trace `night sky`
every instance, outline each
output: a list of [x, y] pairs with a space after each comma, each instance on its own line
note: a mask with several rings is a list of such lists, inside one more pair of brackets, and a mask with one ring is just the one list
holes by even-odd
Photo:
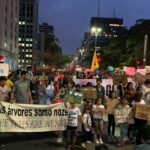
[[[39, 10], [39, 23], [46, 22], [54, 26], [55, 30], [55, 34], [56, 36], [60, 41], [60, 46], [62, 47], [64, 55], [65, 54], [73, 54], [73, 53], [76, 49], [80, 47], [81, 43], [82, 39], [83, 41], [84, 32], [89, 31], [90, 21], [91, 17], [97, 17], [98, 8], [97, 4], [98, 4], [97, 0], [38, 0], [40, 1]], [[125, 19], [124, 20], [124, 25], [129, 27], [133, 25], [134, 25], [136, 19], [150, 19], [150, 0], [101, 0], [100, 12], [100, 16], [103, 17], [113, 17], [113, 10], [116, 10], [116, 17]]]

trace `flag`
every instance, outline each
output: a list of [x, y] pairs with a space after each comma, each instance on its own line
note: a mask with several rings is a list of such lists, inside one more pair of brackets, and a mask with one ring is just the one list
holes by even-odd
[[95, 70], [99, 68], [99, 65], [96, 53], [96, 51], [94, 51], [94, 54], [91, 67], [91, 70]]

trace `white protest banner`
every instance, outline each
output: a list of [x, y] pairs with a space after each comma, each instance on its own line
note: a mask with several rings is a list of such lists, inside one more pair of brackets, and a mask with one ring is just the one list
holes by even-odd
[[116, 124], [122, 123], [126, 123], [129, 121], [127, 120], [131, 111], [131, 108], [129, 107], [124, 107], [122, 108], [123, 107], [115, 109], [114, 114]]
[[75, 79], [75, 84], [78, 85], [82, 86], [83, 85], [87, 85], [88, 82], [92, 83], [93, 86], [96, 86], [96, 79]]
[[106, 97], [110, 96], [109, 95], [109, 92], [114, 89], [113, 83], [113, 79], [102, 79], [102, 86], [104, 86], [105, 90]]
[[17, 104], [13, 104], [2, 102], [0, 102], [0, 132], [34, 132], [53, 131], [58, 131], [65, 130], [67, 121], [67, 112], [65, 109], [64, 103], [58, 104], [49, 105], [45, 106], [45, 105]]
[[8, 64], [1, 64], [0, 62], [0, 76], [8, 76], [9, 72], [9, 68]]

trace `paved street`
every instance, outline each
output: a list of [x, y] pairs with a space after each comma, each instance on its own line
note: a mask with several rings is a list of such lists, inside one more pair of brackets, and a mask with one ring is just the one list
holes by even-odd
[[[19, 135], [15, 136], [11, 134], [10, 135], [12, 136], [5, 137], [0, 139], [1, 143], [0, 149], [3, 150], [36, 150], [65, 150], [66, 148], [65, 143], [57, 143], [55, 139], [50, 138], [49, 134], [47, 133], [41, 134], [31, 135], [25, 136], [27, 135], [21, 136]], [[110, 149], [113, 150], [133, 150], [134, 148], [134, 146], [133, 145], [129, 145], [122, 148], [118, 148], [115, 146], [109, 145]], [[95, 144], [88, 144], [87, 146], [88, 150], [94, 150]]]

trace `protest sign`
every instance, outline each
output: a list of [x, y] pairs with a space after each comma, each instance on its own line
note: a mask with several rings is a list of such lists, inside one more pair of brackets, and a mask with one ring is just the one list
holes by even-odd
[[146, 105], [138, 104], [136, 106], [136, 110], [135, 117], [139, 119], [146, 120], [150, 121], [150, 105]]
[[134, 67], [125, 67], [125, 73], [130, 76], [134, 76], [136, 72]]
[[146, 74], [149, 74], [150, 72], [150, 66], [145, 66], [146, 72]]
[[107, 105], [107, 113], [109, 114], [113, 114], [114, 112], [114, 110], [119, 102], [117, 99], [115, 100], [108, 100]]
[[93, 86], [96, 86], [96, 79], [76, 79], [74, 80], [76, 85], [80, 85], [82, 88], [83, 85], [87, 85], [88, 82], [92, 83]]
[[145, 81], [146, 79], [150, 79], [150, 75], [145, 75], [147, 76], [144, 76]]
[[0, 76], [8, 76], [9, 72], [9, 68], [8, 64], [0, 64]]
[[114, 78], [113, 81], [114, 85], [119, 85], [120, 81], [121, 82], [124, 84], [128, 83], [127, 82], [127, 75], [123, 74], [124, 75], [120, 75]]
[[102, 86], [104, 86], [105, 90], [105, 96], [108, 97], [111, 90], [114, 90], [113, 81], [113, 79], [102, 79]]
[[64, 101], [67, 102], [79, 104], [81, 104], [81, 102], [83, 99], [83, 94], [81, 92], [71, 91], [67, 91], [64, 97]]
[[128, 119], [131, 109], [130, 107], [122, 107], [115, 109], [114, 114], [116, 124], [123, 123], [127, 123], [128, 121]]
[[59, 104], [47, 105], [48, 106], [42, 105], [37, 105], [17, 104], [13, 104], [2, 102], [0, 102], [0, 132], [34, 132], [53, 131], [59, 131], [64, 130], [66, 129], [67, 119], [67, 112], [63, 103]]
[[141, 74], [142, 75], [146, 75], [146, 69], [137, 69], [136, 72]]
[[83, 88], [82, 91], [83, 94], [83, 98], [90, 99], [90, 98], [95, 99], [97, 98], [97, 93], [96, 88]]

